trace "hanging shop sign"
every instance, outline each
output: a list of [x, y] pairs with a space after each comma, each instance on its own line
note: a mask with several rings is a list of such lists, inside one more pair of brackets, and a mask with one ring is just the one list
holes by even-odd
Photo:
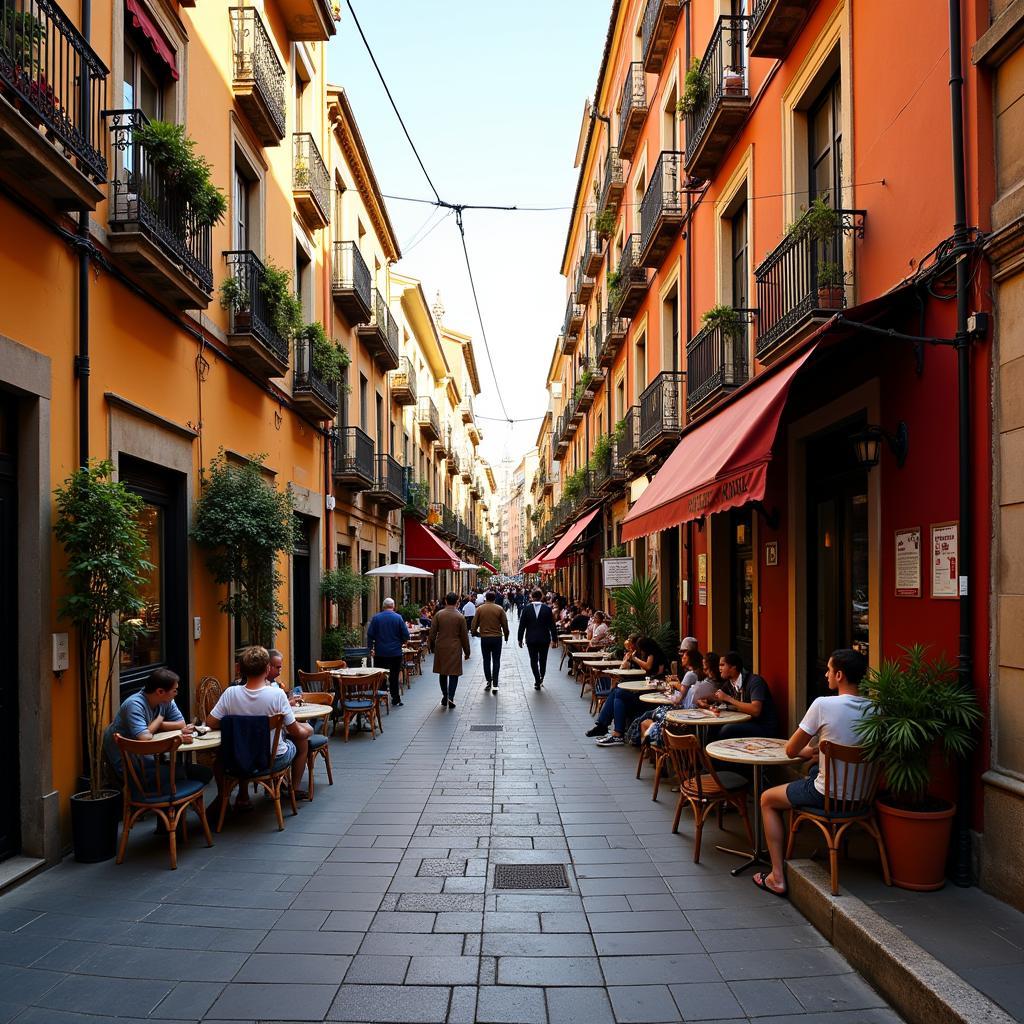
[[606, 589], [611, 589], [629, 586], [634, 582], [634, 560], [630, 557], [608, 557], [602, 559], [603, 577], [603, 584]]
[[958, 523], [954, 521], [931, 525], [931, 597], [941, 599], [957, 599], [960, 593], [958, 574], [959, 569], [958, 548]]
[[920, 598], [922, 591], [921, 568], [921, 528], [899, 529], [895, 531], [895, 597]]
[[707, 573], [707, 553], [702, 553], [698, 555], [697, 565], [698, 573], [698, 602], [699, 606], [707, 606], [708, 600]]

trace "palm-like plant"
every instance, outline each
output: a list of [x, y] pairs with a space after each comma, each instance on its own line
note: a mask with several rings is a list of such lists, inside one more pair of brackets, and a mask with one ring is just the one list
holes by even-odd
[[889, 793], [901, 806], [918, 810], [926, 801], [927, 788], [930, 781], [929, 760], [933, 748], [938, 744], [946, 757], [963, 757], [973, 749], [982, 715], [973, 693], [959, 681], [954, 668], [944, 657], [929, 661], [925, 645], [905, 647], [903, 660], [886, 660], [862, 682], [862, 692], [873, 706], [855, 727], [869, 760], [881, 763]]
[[639, 576], [628, 586], [616, 589], [612, 592], [615, 600], [615, 612], [611, 626], [617, 648], [624, 649], [625, 639], [632, 634], [651, 637], [669, 658], [676, 645], [675, 631], [671, 623], [662, 623], [657, 600], [657, 577]]

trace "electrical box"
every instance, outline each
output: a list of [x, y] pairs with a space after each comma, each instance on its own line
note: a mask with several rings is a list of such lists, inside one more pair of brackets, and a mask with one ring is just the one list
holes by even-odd
[[52, 670], [56, 673], [61, 673], [69, 669], [69, 646], [67, 633], [56, 633], [52, 635]]
[[198, 641], [201, 637], [201, 617], [195, 616], [193, 619], [193, 639]]

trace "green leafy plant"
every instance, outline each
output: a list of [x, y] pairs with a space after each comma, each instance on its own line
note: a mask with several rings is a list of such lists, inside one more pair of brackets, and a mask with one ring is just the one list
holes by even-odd
[[535, 526], [540, 523], [543, 517], [543, 509], [539, 507], [532, 510], [530, 517]]
[[103, 461], [79, 468], [55, 491], [56, 517], [54, 532], [66, 555], [62, 575], [68, 586], [58, 603], [58, 614], [74, 626], [78, 634], [86, 712], [86, 738], [91, 799], [101, 797], [103, 737], [111, 701], [112, 678], [122, 643], [130, 641], [141, 626], [140, 613], [145, 605], [139, 589], [154, 566], [146, 560], [147, 543], [139, 520], [144, 507], [143, 499], [112, 478], [112, 462]]
[[839, 213], [822, 197], [817, 197], [795, 222], [787, 230], [787, 234], [797, 239], [807, 239], [819, 243], [831, 242], [836, 238], [841, 225]]
[[615, 611], [611, 626], [617, 647], [624, 649], [625, 639], [632, 634], [651, 637], [657, 643], [667, 658], [671, 657], [678, 641], [674, 627], [669, 623], [662, 623], [657, 598], [657, 577], [637, 576], [629, 586], [616, 589], [612, 591], [615, 602]]
[[227, 210], [226, 194], [212, 182], [212, 167], [208, 160], [195, 152], [196, 142], [185, 134], [184, 126], [164, 121], [154, 120], [134, 130], [134, 140], [142, 147], [149, 161], [161, 174], [170, 189], [190, 206], [200, 224], [213, 225], [223, 220]]
[[422, 516], [427, 513], [430, 502], [430, 492], [429, 483], [425, 481], [410, 480], [407, 487], [407, 499], [405, 509], [406, 514]]
[[823, 260], [819, 262], [817, 270], [817, 287], [823, 289], [841, 288], [844, 284], [844, 276], [840, 265], [834, 261]]
[[608, 238], [614, 233], [616, 220], [614, 211], [610, 209], [605, 209], [596, 216], [593, 222], [594, 229], [602, 238]]
[[607, 285], [609, 293], [615, 293], [619, 291], [621, 287], [623, 279], [623, 273], [621, 267], [618, 267], [613, 270], [609, 271], [607, 275]]
[[10, 6], [4, 8], [0, 17], [0, 26], [2, 33], [0, 40], [0, 51], [7, 55], [15, 67], [32, 76], [38, 71], [40, 47], [45, 38], [45, 24], [29, 11], [18, 11]]
[[283, 580], [278, 564], [279, 557], [291, 553], [295, 539], [294, 506], [291, 490], [279, 491], [265, 477], [261, 467], [266, 456], [251, 456], [241, 464], [231, 463], [222, 449], [212, 461], [196, 505], [192, 537], [207, 553], [207, 565], [216, 583], [228, 586], [228, 595], [218, 603], [222, 611], [246, 622], [250, 642], [270, 647], [276, 633], [283, 625], [283, 606], [278, 596]]
[[974, 747], [982, 716], [974, 693], [960, 682], [953, 666], [943, 656], [929, 661], [926, 646], [918, 644], [903, 648], [904, 658], [884, 660], [878, 669], [870, 672], [861, 685], [862, 694], [872, 703], [870, 709], [855, 726], [868, 760], [881, 764], [887, 788], [896, 805], [909, 809], [921, 809], [927, 805], [927, 789], [930, 781], [929, 760], [933, 749], [939, 747], [947, 758], [965, 756]]
[[702, 316], [702, 322], [706, 328], [718, 329], [724, 337], [740, 337], [745, 333], [746, 324], [741, 314], [731, 306], [722, 304], [717, 304], [705, 312]]
[[320, 589], [321, 595], [335, 605], [346, 619], [352, 602], [371, 593], [373, 584], [371, 579], [361, 575], [348, 565], [344, 564], [323, 573]]
[[406, 621], [414, 622], [418, 622], [420, 617], [420, 606], [415, 604], [403, 604], [395, 609]]
[[219, 289], [221, 307], [230, 312], [236, 314], [249, 308], [251, 300], [246, 289], [240, 280], [234, 276], [229, 276], [222, 283]]
[[677, 104], [677, 112], [680, 117], [690, 116], [694, 114], [706, 104], [710, 90], [710, 82], [708, 76], [701, 68], [701, 63], [699, 59], [694, 57], [684, 77], [684, 87], [682, 95]]
[[616, 423], [613, 433], [614, 442], [617, 444], [623, 439], [625, 435], [627, 422], [625, 416]]
[[569, 501], [572, 502], [579, 498], [583, 491], [585, 480], [586, 468], [580, 468], [568, 476], [565, 481], [563, 488], [563, 497]]
[[350, 365], [351, 360], [348, 351], [334, 340], [328, 338], [322, 323], [314, 322], [301, 327], [297, 333], [296, 340], [309, 343], [311, 347], [311, 361], [313, 372], [325, 383], [332, 385], [340, 383], [343, 370]]
[[595, 470], [604, 468], [610, 458], [613, 448], [614, 441], [612, 435], [608, 434], [603, 434], [596, 439], [589, 464], [590, 468]]
[[610, 548], [607, 553], [607, 557], [626, 557], [627, 553], [626, 545], [619, 544]]
[[355, 626], [343, 626], [329, 628], [322, 633], [321, 644], [322, 660], [339, 660], [343, 658], [347, 649], [361, 647], [363, 638], [361, 629]]
[[297, 336], [303, 327], [303, 313], [301, 304], [292, 289], [291, 273], [268, 260], [260, 285], [260, 292], [266, 304], [269, 320], [275, 332], [279, 337], [289, 340]]

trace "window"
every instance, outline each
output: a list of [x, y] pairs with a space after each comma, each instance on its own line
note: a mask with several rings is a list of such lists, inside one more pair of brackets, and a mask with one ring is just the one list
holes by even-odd
[[251, 236], [250, 197], [251, 183], [239, 166], [236, 159], [236, 165], [232, 198], [234, 231], [233, 248], [237, 250], [249, 250], [251, 246]]
[[375, 412], [376, 448], [378, 454], [384, 452], [384, 404], [382, 395], [377, 391], [375, 398]]
[[679, 330], [678, 288], [674, 286], [662, 301], [662, 355], [661, 366], [663, 370], [675, 369], [679, 364], [678, 358]]
[[368, 433], [368, 381], [364, 374], [360, 374], [359, 400], [360, 402], [360, 426], [363, 431]]
[[821, 95], [808, 112], [808, 169], [809, 199], [822, 198], [836, 209], [841, 205], [842, 189], [842, 117], [840, 80], [837, 75], [824, 89]]
[[647, 365], [646, 336], [641, 336], [636, 343], [634, 365], [635, 370], [634, 393], [634, 401], [638, 402], [640, 395], [646, 386], [648, 369]]
[[164, 120], [164, 93], [168, 76], [168, 66], [153, 54], [152, 46], [130, 29], [125, 35], [123, 74], [123, 108], [128, 109], [139, 109], [152, 120]]
[[164, 564], [165, 511], [159, 505], [147, 503], [143, 507], [140, 523], [146, 546], [144, 557], [153, 566], [146, 574], [139, 591], [144, 606], [140, 615], [141, 627], [132, 639], [122, 645], [120, 655], [121, 672], [154, 667], [165, 663], [164, 623], [161, 609], [164, 605], [162, 575]]
[[300, 132], [304, 131], [305, 118], [305, 94], [307, 83], [300, 72], [298, 67], [296, 67], [295, 76], [295, 90], [294, 94], [295, 104], [295, 132]]
[[615, 405], [616, 423], [622, 419], [625, 415], [626, 409], [626, 396], [625, 381], [622, 376], [617, 380], [615, 395]]
[[295, 292], [300, 304], [306, 322], [311, 322], [314, 317], [314, 298], [311, 283], [311, 259], [302, 244], [296, 240], [295, 257]]
[[749, 308], [749, 249], [748, 216], [745, 191], [741, 203], [736, 209], [730, 221], [730, 241], [731, 305], [736, 309]]

